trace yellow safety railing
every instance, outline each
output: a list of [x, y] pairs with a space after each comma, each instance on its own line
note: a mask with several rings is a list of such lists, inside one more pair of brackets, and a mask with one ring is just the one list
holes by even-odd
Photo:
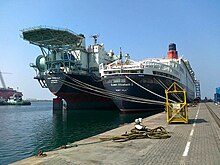
[[[178, 122], [179, 123], [183, 122], [184, 123], [188, 123], [188, 110], [186, 100], [186, 93], [185, 89], [184, 89], [179, 85], [175, 82], [166, 90], [165, 89], [166, 97], [166, 104], [167, 118], [167, 122], [170, 123]], [[179, 101], [173, 102], [168, 102], [172, 99], [168, 99], [171, 97], [174, 98], [174, 96], [179, 98], [181, 98], [177, 100]]]

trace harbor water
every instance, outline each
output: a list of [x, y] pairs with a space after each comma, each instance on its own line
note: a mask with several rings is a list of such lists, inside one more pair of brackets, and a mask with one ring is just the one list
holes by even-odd
[[134, 113], [130, 114], [122, 114], [115, 110], [109, 111], [85, 110], [81, 111], [75, 110], [53, 112], [52, 107], [52, 101], [42, 101], [40, 102], [32, 102], [32, 106], [0, 106], [0, 136], [1, 134], [0, 143], [0, 163], [2, 165], [11, 163], [37, 154], [39, 150], [47, 151], [52, 150], [61, 146], [62, 145], [74, 142], [106, 131], [117, 127], [125, 123], [130, 123], [134, 121], [134, 119], [141, 117], [143, 118], [154, 114], [159, 112]]

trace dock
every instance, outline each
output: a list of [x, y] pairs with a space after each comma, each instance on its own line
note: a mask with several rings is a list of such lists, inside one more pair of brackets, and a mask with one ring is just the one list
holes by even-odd
[[[171, 137], [166, 139], [135, 139], [124, 142], [104, 141], [100, 142], [100, 138], [124, 134], [127, 130], [128, 133], [134, 127], [134, 123], [125, 124], [117, 128], [95, 136], [79, 141], [73, 143], [70, 148], [54, 150], [55, 151], [46, 152], [47, 156], [43, 157], [38, 157], [34, 156], [11, 164], [16, 165], [25, 165], [29, 164], [40, 165], [66, 165], [64, 164], [73, 165], [89, 165], [93, 164], [118, 165], [154, 165], [158, 164], [169, 165], [208, 165], [206, 164], [215, 165], [220, 165], [220, 129], [219, 124], [220, 112], [220, 108], [212, 103], [200, 103], [195, 107], [189, 107], [189, 124], [184, 124], [180, 123], [176, 124], [168, 124], [166, 121], [166, 111], [143, 119], [142, 123], [149, 128], [154, 128], [158, 126], [163, 126], [166, 130], [170, 132]], [[215, 116], [210, 112], [210, 108], [214, 112]]]

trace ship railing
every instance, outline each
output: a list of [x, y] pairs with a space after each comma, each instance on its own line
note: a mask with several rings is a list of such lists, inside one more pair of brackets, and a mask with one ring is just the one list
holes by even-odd
[[49, 26], [41, 25], [39, 26], [33, 27], [22, 29], [21, 32], [30, 31], [34, 30], [45, 29], [45, 28], [57, 30], [64, 31], [68, 31], [68, 32], [73, 34], [76, 35], [78, 35], [76, 33], [69, 29], [65, 28], [60, 28], [52, 26]]
[[100, 71], [101, 70], [106, 69], [104, 70], [109, 69], [114, 69], [112, 68], [117, 69], [121, 69], [122, 67], [125, 68], [136, 68], [140, 67], [140, 62], [137, 62], [133, 60], [129, 59], [128, 59], [124, 61], [121, 59], [122, 60], [118, 59], [113, 62], [109, 64], [105, 64], [101, 63], [99, 66]]
[[125, 65], [124, 63], [115, 62], [107, 65], [101, 64], [100, 63], [99, 69], [102, 70], [119, 70], [124, 69], [122, 70], [128, 69], [133, 70], [133, 69], [137, 70], [135, 69], [151, 68], [162, 71], [166, 71], [171, 73], [179, 77], [179, 73], [174, 67], [164, 64], [156, 62], [148, 61], [144, 61], [143, 63], [143, 61], [138, 63]]
[[138, 63], [139, 64], [131, 64], [117, 63], [118, 64], [115, 63], [111, 65], [106, 65], [100, 64], [99, 69], [101, 70], [102, 69], [106, 70], [117, 69], [139, 69], [143, 68], [143, 65]]
[[80, 62], [67, 60], [58, 60], [54, 61], [48, 61], [46, 62], [47, 68], [47, 72], [62, 72], [71, 73], [81, 70], [81, 66], [82, 64]]
[[147, 68], [151, 68], [159, 70], [166, 71], [172, 73], [173, 73], [178, 76], [179, 76], [179, 72], [174, 68], [171, 66], [164, 64], [163, 64], [156, 62], [144, 62], [144, 67]]

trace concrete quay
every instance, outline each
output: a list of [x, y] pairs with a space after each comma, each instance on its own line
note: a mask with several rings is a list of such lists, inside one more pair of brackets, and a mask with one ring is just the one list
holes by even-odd
[[[98, 135], [73, 143], [79, 146], [47, 152], [46, 151], [47, 157], [31, 157], [11, 164], [14, 165], [26, 165], [30, 164], [37, 165], [66, 165], [64, 164], [73, 165], [89, 165], [93, 164], [116, 165], [154, 165], [158, 164], [169, 165], [220, 165], [220, 129], [203, 102], [194, 107], [189, 107], [189, 124], [167, 124], [166, 119], [166, 113], [164, 112], [143, 119], [143, 124], [150, 128], [154, 128], [158, 126], [163, 126], [167, 131], [171, 132], [171, 138], [165, 139], [138, 139], [122, 142], [105, 141], [100, 143], [95, 143], [102, 137], [120, 135], [131, 130], [134, 126], [134, 123], [127, 124], [120, 127]], [[213, 103], [207, 103], [213, 110], [220, 119], [220, 107], [215, 106]]]

